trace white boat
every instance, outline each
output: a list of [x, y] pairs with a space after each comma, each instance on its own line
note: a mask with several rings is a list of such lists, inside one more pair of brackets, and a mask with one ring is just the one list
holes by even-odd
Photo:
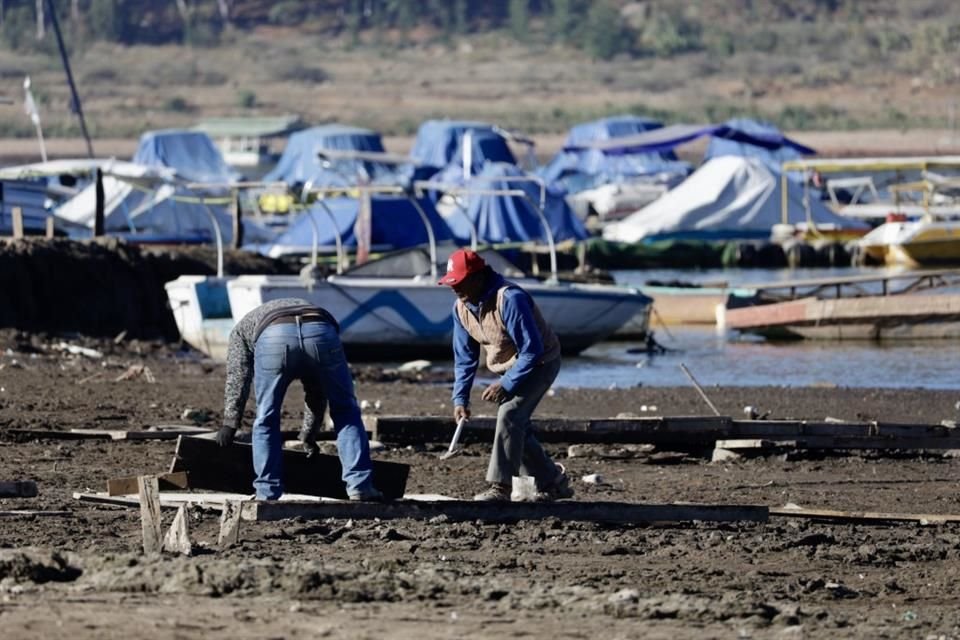
[[[451, 355], [453, 294], [449, 288], [438, 285], [439, 267], [456, 247], [439, 250], [430, 232], [430, 246], [401, 251], [327, 277], [255, 275], [224, 277], [220, 268], [217, 277], [183, 276], [165, 285], [178, 326], [185, 341], [214, 358], [223, 358], [231, 324], [264, 302], [285, 297], [304, 298], [330, 311], [340, 322], [342, 342], [351, 357], [387, 360], [434, 355]], [[575, 354], [615, 333], [630, 320], [638, 316], [647, 323], [652, 300], [635, 288], [611, 284], [592, 284], [560, 281], [557, 276], [555, 247], [550, 236], [551, 276], [547, 281], [524, 277], [496, 252], [480, 252], [495, 269], [528, 290], [560, 340], [564, 353]], [[342, 248], [338, 242], [338, 265], [344, 264]], [[316, 246], [312, 258], [316, 265]]]
[[[345, 348], [354, 357], [385, 359], [421, 357], [427, 353], [451, 355], [453, 293], [430, 276], [400, 277], [367, 277], [344, 274], [309, 283], [296, 276], [240, 276], [228, 282], [227, 288], [234, 317], [238, 318], [263, 303], [277, 298], [292, 297], [304, 298], [328, 310], [338, 319]], [[651, 300], [635, 289], [612, 285], [522, 280], [518, 283], [531, 294], [547, 321], [559, 337], [564, 353], [575, 354], [610, 336], [635, 316], [649, 310]]]

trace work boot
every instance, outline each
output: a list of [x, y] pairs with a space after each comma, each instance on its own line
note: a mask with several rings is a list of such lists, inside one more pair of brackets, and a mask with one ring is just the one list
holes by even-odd
[[381, 491], [372, 486], [356, 493], [349, 493], [348, 497], [350, 501], [371, 502], [384, 502], [384, 496]]
[[575, 492], [571, 485], [569, 476], [566, 473], [563, 465], [557, 464], [558, 475], [552, 484], [541, 491], [537, 494], [536, 501], [543, 502], [549, 502], [562, 499], [568, 499], [573, 497]]
[[497, 483], [491, 483], [488, 489], [474, 496], [473, 501], [491, 501], [495, 502], [510, 501], [511, 487]]

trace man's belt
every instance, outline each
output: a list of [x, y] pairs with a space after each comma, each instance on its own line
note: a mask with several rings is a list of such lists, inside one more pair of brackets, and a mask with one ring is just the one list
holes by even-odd
[[277, 318], [270, 323], [271, 325], [282, 324], [302, 324], [310, 322], [326, 322], [327, 318], [320, 314], [312, 313], [307, 314], [281, 316]]

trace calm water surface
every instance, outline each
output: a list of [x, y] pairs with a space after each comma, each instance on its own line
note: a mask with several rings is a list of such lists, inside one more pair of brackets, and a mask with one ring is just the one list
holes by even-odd
[[[576, 358], [567, 358], [557, 381], [557, 386], [598, 388], [648, 386], [685, 386], [691, 383], [678, 366], [682, 361], [703, 386], [755, 386], [768, 385], [801, 386], [828, 384], [852, 387], [885, 387], [947, 389], [960, 389], [960, 340], [934, 340], [872, 342], [850, 341], [812, 341], [768, 342], [759, 338], [731, 333], [719, 337], [712, 327], [670, 327], [669, 332], [653, 323], [656, 340], [671, 351], [660, 355], [629, 352], [641, 345], [622, 342], [603, 343], [592, 347]], [[627, 271], [614, 272], [618, 282], [641, 285], [650, 280], [713, 283], [725, 281], [731, 285], [808, 278], [843, 277], [854, 275], [880, 275], [884, 270], [844, 268], [840, 269], [722, 270], [689, 271], [669, 270]]]

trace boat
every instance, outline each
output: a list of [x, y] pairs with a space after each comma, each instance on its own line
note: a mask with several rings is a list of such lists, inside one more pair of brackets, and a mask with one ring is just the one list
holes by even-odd
[[742, 286], [753, 291], [755, 295], [747, 300], [733, 295], [729, 300], [723, 316], [718, 322], [722, 328], [779, 339], [885, 340], [898, 339], [960, 338], [960, 294], [955, 292], [960, 285], [960, 270], [942, 270], [859, 276], [837, 279], [811, 279]]
[[[340, 321], [342, 342], [350, 358], [382, 360], [451, 356], [453, 295], [449, 289], [436, 284], [449, 254], [458, 248], [452, 244], [438, 248], [432, 233], [428, 245], [396, 252], [348, 269], [343, 269], [342, 243], [338, 243], [337, 273], [322, 277], [311, 267], [298, 276], [251, 275], [228, 277], [219, 272], [217, 277], [183, 276], [165, 285], [173, 314], [184, 340], [213, 358], [224, 358], [230, 326], [250, 311], [268, 300], [289, 297], [304, 298], [330, 311]], [[543, 279], [524, 276], [493, 251], [480, 251], [489, 264], [528, 291], [559, 338], [565, 354], [575, 354], [612, 335], [632, 318], [650, 314], [651, 299], [633, 287], [565, 281], [558, 277], [553, 239], [548, 233], [551, 256], [551, 275]]]
[[[854, 242], [855, 262], [859, 264], [877, 264], [912, 268], [960, 264], [960, 180], [956, 175], [960, 170], [960, 156], [924, 156], [920, 157], [900, 157], [820, 159], [795, 160], [783, 163], [783, 175], [793, 172], [803, 172], [805, 189], [811, 181], [820, 184], [828, 204], [840, 216], [872, 222], [874, 228]], [[838, 191], [844, 192], [845, 198], [838, 197]], [[825, 178], [824, 174], [842, 176]], [[882, 189], [876, 188], [879, 179]]]

